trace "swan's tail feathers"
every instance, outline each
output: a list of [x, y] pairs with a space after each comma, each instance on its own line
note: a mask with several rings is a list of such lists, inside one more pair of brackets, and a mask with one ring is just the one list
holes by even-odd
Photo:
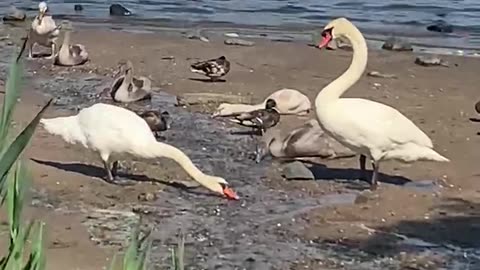
[[419, 160], [428, 161], [447, 162], [451, 161], [449, 159], [441, 155], [431, 148], [423, 146], [420, 146], [416, 144], [408, 144], [403, 147], [388, 152], [385, 156], [385, 158], [390, 159], [397, 159], [402, 160], [406, 162], [413, 162]]
[[71, 116], [67, 117], [61, 117], [46, 119], [48, 118], [41, 118], [40, 123], [47, 132], [53, 135], [57, 135], [62, 137], [66, 142], [72, 144], [79, 143], [86, 144], [86, 140], [84, 135], [78, 123], [76, 116]]

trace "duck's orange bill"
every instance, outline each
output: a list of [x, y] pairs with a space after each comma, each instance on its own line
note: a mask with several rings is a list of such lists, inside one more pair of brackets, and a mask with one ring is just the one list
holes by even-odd
[[239, 200], [239, 197], [234, 190], [228, 187], [225, 187], [223, 190], [224, 195], [229, 199], [234, 200]]

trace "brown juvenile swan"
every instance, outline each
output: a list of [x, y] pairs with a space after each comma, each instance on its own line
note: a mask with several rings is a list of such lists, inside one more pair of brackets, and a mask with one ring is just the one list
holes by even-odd
[[119, 74], [124, 73], [116, 78], [112, 85], [110, 94], [112, 98], [115, 102], [125, 102], [123, 103], [133, 102], [145, 99], [151, 98], [151, 83], [150, 79], [142, 76], [134, 77], [134, 71], [132, 61], [120, 62], [120, 69]]
[[356, 155], [356, 153], [345, 147], [324, 132], [316, 119], [311, 119], [299, 127], [289, 132], [286, 136], [282, 136], [279, 129], [273, 130], [275, 129], [268, 130], [263, 137], [260, 149], [257, 150], [256, 161], [258, 163], [268, 154], [276, 158], [292, 158], [319, 157], [325, 159], [331, 159], [352, 157]]
[[65, 20], [62, 24], [62, 29], [64, 29], [64, 37], [62, 45], [56, 58], [55, 64], [65, 66], [72, 66], [81, 65], [88, 61], [88, 53], [86, 50], [84, 45], [80, 44], [70, 44], [71, 32], [73, 29], [71, 22]]

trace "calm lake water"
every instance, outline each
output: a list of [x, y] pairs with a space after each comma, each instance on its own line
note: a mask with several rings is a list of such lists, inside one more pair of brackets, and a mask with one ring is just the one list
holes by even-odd
[[[48, 3], [52, 13], [62, 18], [68, 18], [82, 22], [124, 24], [187, 28], [192, 27], [218, 27], [285, 30], [292, 32], [310, 31], [321, 27], [332, 18], [342, 16], [349, 18], [369, 37], [382, 39], [390, 35], [409, 37], [412, 42], [429, 46], [464, 49], [468, 48], [473, 49], [480, 47], [480, 0], [431, 0], [427, 1], [377, 0], [332, 0], [328, 1], [312, 0], [155, 0], [100, 1], [96, 0], [49, 0]], [[120, 3], [131, 10], [136, 16], [121, 20], [109, 18], [108, 9], [111, 3]], [[18, 7], [28, 9], [34, 13], [39, 1], [27, 0], [17, 0], [13, 1], [0, 1], [0, 11], [5, 11], [12, 2]], [[426, 30], [426, 26], [441, 20], [454, 26], [454, 32], [449, 34], [434, 33]], [[73, 4], [82, 4], [85, 9], [81, 12], [74, 12]]]

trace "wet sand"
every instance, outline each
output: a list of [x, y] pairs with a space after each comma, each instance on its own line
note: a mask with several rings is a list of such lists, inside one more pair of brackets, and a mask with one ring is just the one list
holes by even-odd
[[[480, 155], [476, 150], [480, 140], [476, 134], [478, 127], [467, 119], [476, 116], [473, 107], [478, 97], [478, 78], [479, 60], [474, 58], [442, 57], [450, 62], [450, 67], [422, 67], [414, 64], [415, 54], [370, 50], [367, 72], [374, 70], [397, 75], [398, 79], [384, 79], [365, 76], [344, 96], [369, 98], [395, 107], [411, 119], [431, 137], [437, 151], [451, 160], [448, 164], [420, 162], [409, 165], [387, 161], [382, 167], [381, 186], [372, 194], [363, 190], [368, 187], [358, 179], [358, 163], [357, 158], [320, 162], [328, 167], [317, 181], [286, 181], [282, 179], [279, 162], [272, 162], [268, 159], [258, 166], [244, 153], [253, 149], [249, 138], [226, 134], [237, 127], [211, 119], [206, 114], [212, 107], [168, 108], [177, 116], [171, 130], [166, 133], [167, 141], [187, 152], [203, 170], [226, 177], [243, 198], [237, 203], [206, 195], [206, 190], [198, 188], [192, 193], [160, 183], [143, 182], [131, 187], [112, 186], [101, 180], [101, 165], [96, 155], [77, 146], [71, 146], [39, 129], [26, 155], [33, 171], [36, 205], [29, 207], [30, 216], [44, 219], [48, 224], [48, 269], [64, 269], [66, 261], [72, 269], [97, 269], [108, 264], [107, 260], [118, 246], [114, 244], [95, 245], [89, 238], [103, 234], [107, 239], [109, 232], [95, 233], [102, 221], [92, 226], [87, 217], [96, 209], [114, 209], [128, 212], [139, 208], [150, 213], [142, 215], [148, 224], [155, 226], [153, 261], [158, 270], [169, 263], [168, 248], [174, 245], [176, 228], [183, 227], [187, 233], [187, 265], [193, 269], [318, 269], [390, 269], [430, 263], [441, 269], [464, 269], [468, 263], [474, 268], [479, 267], [479, 205], [480, 201], [477, 166]], [[46, 100], [41, 92], [62, 96], [68, 102], [54, 106], [46, 113], [49, 117], [75, 113], [69, 109], [97, 102], [93, 97], [111, 82], [112, 70], [120, 59], [132, 60], [138, 74], [151, 77], [156, 87], [173, 95], [196, 92], [206, 92], [250, 95], [256, 103], [277, 89], [294, 88], [303, 92], [313, 100], [320, 89], [346, 69], [351, 59], [351, 52], [318, 50], [299, 43], [285, 43], [257, 40], [254, 47], [225, 46], [221, 39], [205, 42], [155, 34], [135, 34], [97, 30], [79, 30], [72, 35], [72, 40], [86, 45], [92, 61], [79, 68], [52, 67], [50, 61], [41, 59], [25, 62], [30, 72], [16, 118], [19, 124], [25, 124]], [[224, 55], [233, 63], [224, 83], [209, 83], [201, 81], [201, 76], [190, 73], [189, 64], [195, 60], [216, 57]], [[135, 174], [158, 180], [189, 181], [186, 175], [173, 161], [130, 162]], [[283, 117], [279, 128], [287, 129], [301, 125], [307, 118]], [[159, 198], [153, 202], [141, 202], [136, 197], [143, 192], [157, 192]], [[139, 108], [150, 103], [142, 103], [131, 107]], [[2, 43], [3, 48], [12, 48]]]

